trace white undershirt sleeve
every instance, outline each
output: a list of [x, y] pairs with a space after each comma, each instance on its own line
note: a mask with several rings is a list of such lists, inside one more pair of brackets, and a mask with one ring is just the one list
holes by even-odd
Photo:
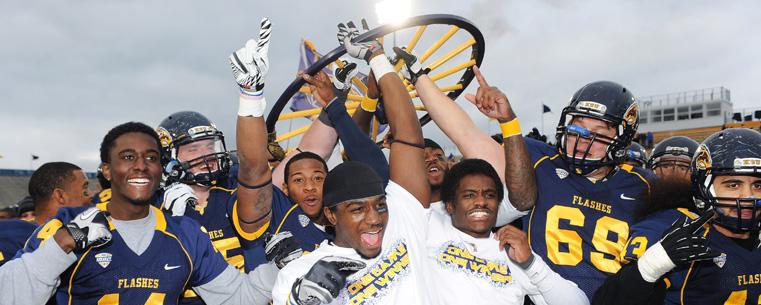
[[33, 252], [27, 253], [3, 265], [0, 269], [0, 296], [0, 304], [45, 304], [54, 293], [60, 283], [60, 275], [77, 260], [73, 252], [68, 254], [64, 252], [52, 237]]
[[242, 273], [232, 265], [228, 265], [226, 269], [215, 278], [207, 283], [193, 288], [206, 304], [269, 304], [272, 298], [272, 291], [279, 269], [272, 263], [260, 265], [255, 269], [246, 274]]
[[583, 291], [574, 283], [565, 279], [561, 276], [550, 269], [548, 265], [537, 255], [534, 253], [535, 260], [529, 268], [525, 272], [528, 276], [532, 284], [536, 286], [547, 304], [588, 305], [589, 301]]
[[495, 226], [496, 227], [500, 227], [508, 224], [519, 218], [523, 217], [529, 213], [529, 211], [520, 211], [515, 208], [510, 202], [508, 198], [508, 193], [507, 189], [503, 183], [504, 197], [500, 204], [498, 210], [497, 220]]

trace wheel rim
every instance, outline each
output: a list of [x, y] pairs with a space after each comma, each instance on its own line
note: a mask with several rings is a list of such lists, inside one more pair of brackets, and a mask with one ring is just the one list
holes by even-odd
[[[353, 40], [356, 41], [366, 41], [377, 38], [384, 40], [384, 49], [387, 55], [393, 54], [392, 48], [385, 37], [405, 31], [412, 34], [409, 40], [400, 40], [408, 47], [408, 51], [419, 51], [423, 46], [428, 45], [427, 49], [417, 56], [423, 68], [430, 68], [429, 76], [452, 101], [457, 98], [467, 87], [474, 78], [473, 65], [480, 66], [484, 56], [485, 44], [483, 36], [476, 26], [468, 20], [459, 16], [443, 14], [435, 14], [412, 17], [397, 25], [383, 25], [368, 31]], [[303, 78], [296, 78], [285, 90], [278, 99], [269, 113], [266, 121], [268, 132], [275, 132], [275, 125], [280, 120], [311, 116], [320, 112], [320, 108], [293, 112], [281, 115], [282, 111], [296, 92], [307, 92]], [[340, 64], [340, 57], [347, 53], [345, 48], [342, 44], [305, 69], [305, 73], [313, 75], [322, 69], [334, 63]], [[302, 133], [307, 129], [308, 125], [279, 136], [277, 141], [282, 141]], [[357, 107], [362, 96], [351, 95], [347, 100], [347, 108], [351, 111]], [[448, 49], [452, 44], [449, 40], [456, 36], [465, 43], [454, 42], [454, 47], [441, 57], [437, 51]], [[408, 90], [412, 99], [417, 98], [417, 93], [412, 85], [405, 81]], [[426, 113], [419, 118], [422, 126], [430, 121], [430, 116]], [[432, 25], [436, 27], [434, 35], [426, 35]], [[367, 90], [365, 86], [355, 78], [354, 82], [363, 90]], [[395, 67], [396, 71], [400, 70], [402, 63], [398, 63]], [[416, 105], [416, 109], [425, 110], [422, 106]], [[449, 81], [442, 85], [439, 81]], [[373, 139], [377, 135], [374, 128]], [[460, 77], [456, 77], [458, 72], [461, 72]], [[441, 32], [445, 33], [441, 35], [435, 35]]]

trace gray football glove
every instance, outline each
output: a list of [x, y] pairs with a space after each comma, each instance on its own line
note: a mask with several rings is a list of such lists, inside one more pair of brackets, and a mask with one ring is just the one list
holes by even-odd
[[415, 84], [417, 80], [420, 75], [426, 74], [430, 71], [429, 69], [423, 70], [419, 62], [417, 57], [414, 53], [410, 53], [406, 51], [406, 47], [399, 48], [395, 46], [392, 50], [395, 52], [395, 56], [392, 61], [392, 64], [396, 64], [397, 61], [401, 59], [404, 60], [404, 64], [400, 71], [405, 78], [413, 84]]
[[[337, 37], [340, 44], [344, 45], [349, 55], [356, 58], [368, 61], [374, 52], [382, 48], [382, 45], [375, 39], [369, 41], [352, 43], [351, 40], [361, 35], [360, 34], [354, 23], [350, 21], [345, 25], [342, 23], [338, 24], [338, 30]], [[366, 21], [362, 18], [362, 25], [365, 32], [369, 30]]]
[[75, 247], [74, 251], [79, 252], [83, 251], [91, 247], [99, 247], [109, 242], [112, 237], [109, 227], [108, 217], [110, 216], [110, 212], [104, 211], [97, 207], [91, 207], [75, 217], [71, 222], [65, 224], [65, 228], [75, 241]]
[[302, 256], [303, 251], [297, 238], [288, 231], [284, 231], [274, 235], [269, 233], [264, 237], [266, 258], [267, 260], [275, 263], [281, 269], [290, 262]]
[[290, 297], [293, 302], [302, 305], [314, 305], [320, 303], [328, 303], [332, 302], [334, 298], [338, 296], [340, 291], [344, 286], [346, 281], [346, 277], [362, 269], [366, 266], [363, 262], [343, 257], [333, 256], [327, 256], [315, 263], [315, 264], [304, 277], [297, 279], [293, 286]]
[[268, 18], [263, 18], [261, 22], [261, 27], [258, 42], [252, 39], [248, 40], [245, 46], [232, 54], [229, 58], [233, 74], [236, 81], [244, 94], [255, 96], [261, 95], [264, 85], [264, 80], [268, 72], [268, 68], [269, 64], [267, 55], [270, 41], [271, 23]]
[[172, 216], [184, 216], [187, 205], [194, 209], [198, 201], [198, 199], [194, 193], [193, 189], [188, 185], [180, 182], [176, 182], [165, 188], [164, 195], [164, 210], [172, 214]]
[[344, 66], [345, 67], [341, 68], [337, 66], [334, 71], [333, 78], [334, 94], [341, 100], [345, 101], [351, 88], [352, 84], [352, 79], [357, 75], [358, 71], [357, 64], [352, 62], [343, 61]]

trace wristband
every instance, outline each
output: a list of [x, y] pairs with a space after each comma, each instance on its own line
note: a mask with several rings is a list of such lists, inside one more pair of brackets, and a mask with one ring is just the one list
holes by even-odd
[[[532, 253], [531, 251], [530, 256], [525, 262], [521, 263], [514, 261], [513, 262], [514, 263], [524, 270], [524, 271], [529, 269], [533, 263], [534, 263], [535, 259], [533, 252]], [[512, 258], [508, 257], [512, 261]]]
[[388, 142], [391, 144], [396, 143], [400, 143], [414, 147], [422, 149], [425, 149], [424, 145], [421, 145], [408, 142], [400, 140], [395, 139]]
[[364, 96], [360, 104], [362, 108], [363, 109], [368, 112], [375, 112], [377, 108], [378, 99], [372, 99], [366, 96]]
[[240, 97], [239, 102], [238, 116], [249, 117], [262, 117], [265, 111], [266, 105], [266, 100], [260, 93], [260, 97], [255, 99], [249, 98]]
[[519, 122], [517, 118], [505, 123], [502, 123], [498, 126], [500, 126], [502, 132], [503, 138], [507, 138], [513, 136], [522, 134], [521, 133], [520, 126]]
[[245, 221], [244, 220], [239, 218], [239, 221], [245, 224], [254, 224], [262, 220], [263, 219], [267, 216], [271, 214], [272, 210], [271, 210], [259, 218], [251, 222]]
[[385, 56], [377, 56], [370, 60], [369, 64], [377, 80], [380, 80], [384, 75], [388, 73], [392, 73], [397, 74], [394, 68]]
[[660, 277], [664, 275], [676, 266], [671, 260], [660, 242], [658, 242], [648, 249], [640, 258], [637, 263], [638, 270], [644, 280], [650, 283], [656, 282]]
[[333, 127], [326, 109], [324, 109], [318, 114], [317, 119], [320, 121], [325, 125], [329, 127]]
[[261, 184], [252, 186], [245, 184], [241, 181], [238, 181], [238, 184], [243, 187], [249, 189], [258, 189], [263, 187], [271, 183], [273, 179], [269, 179], [269, 180]]

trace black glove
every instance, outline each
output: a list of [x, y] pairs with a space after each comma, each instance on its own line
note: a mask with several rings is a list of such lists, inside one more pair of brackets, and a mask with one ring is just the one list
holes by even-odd
[[720, 255], [722, 252], [711, 250], [706, 247], [707, 239], [701, 234], [695, 233], [715, 215], [715, 211], [711, 210], [706, 212], [689, 224], [686, 224], [687, 215], [683, 215], [673, 223], [671, 227], [665, 231], [660, 241], [659, 241], [673, 263], [679, 265], [690, 262], [711, 259]]
[[302, 305], [314, 305], [320, 303], [328, 303], [332, 302], [334, 298], [338, 296], [340, 291], [344, 286], [346, 281], [346, 277], [362, 269], [366, 266], [363, 262], [343, 257], [333, 256], [327, 256], [315, 263], [315, 264], [304, 277], [297, 279], [293, 286], [290, 297], [292, 302]]
[[96, 207], [91, 207], [75, 217], [71, 222], [65, 224], [65, 228], [75, 241], [75, 247], [74, 251], [80, 252], [91, 247], [99, 247], [109, 242], [112, 237], [107, 217], [111, 214]]
[[303, 251], [297, 238], [288, 231], [284, 231], [274, 235], [269, 233], [264, 237], [266, 258], [267, 260], [275, 263], [281, 269], [290, 262], [302, 256]]
[[639, 260], [637, 266], [644, 280], [648, 282], [653, 283], [665, 274], [677, 266], [694, 261], [711, 259], [720, 255], [721, 252], [711, 250], [705, 245], [707, 241], [705, 237], [696, 232], [715, 215], [715, 211], [711, 210], [706, 212], [689, 224], [686, 223], [687, 216], [683, 215], [668, 228], [664, 233], [660, 241], [649, 248], [645, 252]]

